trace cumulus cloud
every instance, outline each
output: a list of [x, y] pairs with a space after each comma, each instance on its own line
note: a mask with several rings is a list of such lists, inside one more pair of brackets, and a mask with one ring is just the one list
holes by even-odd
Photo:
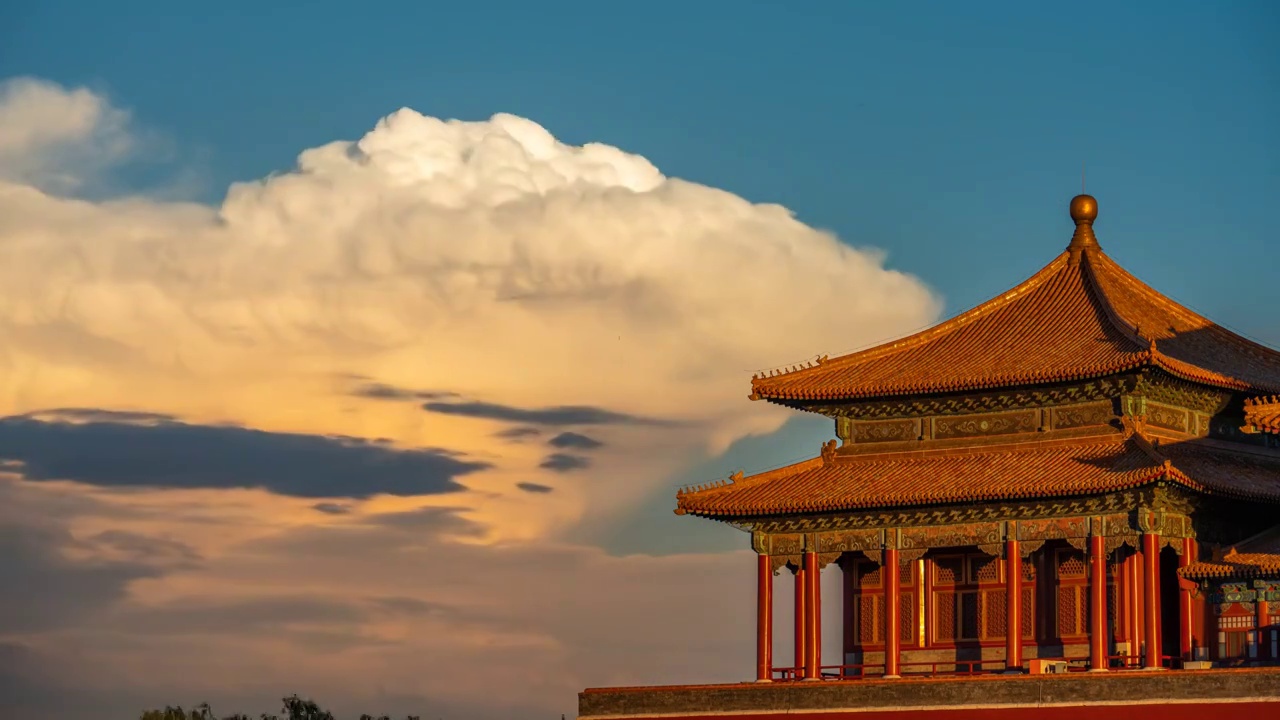
[[[92, 633], [47, 639], [51, 658], [86, 653], [74, 670], [105, 679], [112, 669], [172, 689], [236, 688], [293, 677], [358, 698], [378, 695], [377, 682], [457, 708], [492, 702], [488, 667], [529, 707], [569, 711], [573, 687], [638, 681], [735, 678], [746, 672], [715, 661], [749, 652], [749, 637], [725, 622], [749, 622], [749, 603], [722, 615], [716, 593], [749, 591], [752, 566], [746, 557], [617, 558], [563, 540], [576, 524], [624, 513], [668, 488], [672, 477], [744, 436], [774, 431], [788, 413], [745, 398], [751, 372], [899, 335], [933, 320], [940, 302], [920, 281], [885, 267], [883, 256], [804, 225], [785, 209], [663, 174], [644, 158], [604, 144], [568, 145], [531, 120], [500, 114], [479, 122], [435, 119], [405, 108], [382, 119], [363, 137], [304, 150], [292, 170], [231, 186], [217, 207], [136, 197], [90, 200], [77, 193], [98, 168], [122, 159], [134, 145], [126, 113], [91, 91], [21, 80], [0, 91], [0, 477], [0, 493], [35, 493], [71, 557], [41, 550], [32, 531], [0, 535], [25, 578], [120, 603]], [[30, 624], [60, 628], [67, 610], [24, 607]], [[368, 598], [408, 598], [424, 603], [422, 613], [392, 613]], [[223, 632], [237, 612], [257, 618], [259, 634]], [[274, 630], [301, 593], [310, 599], [286, 633]], [[147, 636], [148, 612], [167, 630]], [[714, 632], [693, 650], [683, 639]], [[195, 623], [199, 638], [173, 631]]]
[[[373, 436], [407, 446], [441, 446], [492, 457], [493, 470], [467, 476], [474, 509], [497, 534], [535, 535], [578, 518], [588, 506], [601, 513], [626, 508], [651, 483], [676, 473], [690, 455], [720, 451], [737, 437], [778, 428], [787, 412], [743, 399], [753, 370], [892, 335], [925, 323], [937, 313], [938, 301], [917, 279], [885, 268], [880, 254], [856, 249], [797, 221], [784, 207], [749, 202], [718, 189], [664, 176], [646, 159], [603, 144], [565, 145], [531, 120], [500, 114], [481, 122], [441, 121], [404, 108], [379, 121], [364, 137], [305, 150], [292, 171], [232, 186], [219, 207], [138, 199], [92, 202], [67, 198], [21, 181], [0, 188], [0, 407], [15, 411], [81, 406], [179, 415], [195, 423], [230, 422], [276, 432]], [[602, 481], [565, 486], [550, 479], [564, 466], [513, 445], [500, 453], [489, 439], [505, 425], [553, 427], [604, 425], [630, 428], [593, 461]], [[57, 138], [115, 132], [121, 114], [93, 93], [39, 86], [39, 91], [9, 92], [0, 111], [15, 138], [55, 99], [85, 106], [89, 130]], [[536, 498], [512, 491], [512, 474], [533, 471], [563, 491]], [[373, 378], [351, 391], [350, 378]], [[523, 512], [535, 500], [543, 512]]]
[[65, 90], [57, 85], [29, 78], [17, 78], [0, 82], [0, 179], [22, 182], [56, 191], [72, 190], [81, 186], [88, 174], [123, 159], [135, 145], [128, 129], [129, 114], [109, 104], [105, 97], [84, 88]]

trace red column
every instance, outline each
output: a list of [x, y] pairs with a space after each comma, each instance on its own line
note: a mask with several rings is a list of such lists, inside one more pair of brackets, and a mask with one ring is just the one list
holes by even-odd
[[[1193, 605], [1190, 589], [1180, 587], [1178, 595], [1179, 641], [1179, 653], [1182, 660], [1194, 660], [1194, 653], [1192, 638], [1194, 626], [1193, 617]], [[1179, 568], [1185, 568], [1193, 562], [1192, 556], [1194, 541], [1188, 538], [1183, 538], [1179, 563]]]
[[758, 561], [757, 584], [758, 582], [757, 613], [757, 665], [756, 669], [757, 681], [766, 682], [771, 681], [772, 651], [772, 613], [773, 595], [772, 591], [773, 577], [771, 560], [768, 555], [759, 554]]
[[1014, 537], [1006, 541], [1005, 553], [1006, 595], [1007, 604], [1006, 617], [1007, 621], [1006, 632], [1006, 669], [1020, 672], [1022, 667], [1021, 607], [1022, 581], [1021, 560], [1018, 542]]
[[900, 577], [899, 551], [894, 548], [886, 548], [883, 554], [882, 577], [884, 588], [884, 610], [885, 666], [884, 677], [897, 679], [900, 675]]
[[1090, 671], [1106, 671], [1108, 666], [1107, 651], [1107, 592], [1106, 559], [1103, 536], [1094, 534], [1089, 537], [1090, 561]]
[[1118, 654], [1125, 655], [1131, 653], [1128, 649], [1132, 641], [1133, 634], [1131, 628], [1130, 597], [1131, 593], [1128, 580], [1129, 563], [1132, 556], [1122, 550], [1118, 550], [1117, 555], [1115, 580], [1116, 586], [1116, 639]]
[[1147, 643], [1147, 625], [1143, 618], [1142, 610], [1146, 605], [1146, 597], [1143, 592], [1142, 568], [1146, 562], [1142, 547], [1142, 539], [1138, 538], [1138, 548], [1134, 552], [1134, 556], [1129, 558], [1129, 592], [1134, 597], [1128, 611], [1133, 612], [1133, 623], [1129, 625], [1129, 629], [1133, 631], [1133, 645], [1128, 654], [1134, 656], [1133, 665], [1142, 665], [1142, 659], [1137, 656], [1142, 655], [1142, 649]]
[[805, 675], [806, 679], [820, 679], [821, 651], [821, 627], [820, 623], [821, 609], [821, 574], [817, 564], [817, 556], [815, 552], [805, 552], [804, 558], [807, 586], [807, 594], [808, 606], [806, 610], [807, 629], [806, 636], [806, 666]]
[[1143, 609], [1146, 643], [1145, 668], [1161, 668], [1160, 629], [1159, 625], [1160, 611], [1159, 561], [1159, 536], [1153, 533], [1144, 533], [1141, 537], [1143, 552], [1143, 565], [1144, 605]]
[[[1270, 623], [1269, 616], [1269, 601], [1258, 599], [1255, 603], [1255, 636], [1258, 649], [1257, 659], [1271, 658], [1270, 631], [1268, 627]], [[1263, 591], [1259, 590], [1259, 595]]]
[[805, 569], [803, 564], [794, 571], [795, 588], [794, 615], [795, 619], [794, 640], [794, 667], [796, 668], [798, 677], [804, 677], [806, 662], [806, 639], [808, 624], [807, 620], [808, 594], [808, 587]]
[[[1206, 599], [1204, 593], [1200, 592], [1190, 596], [1190, 606], [1189, 611], [1191, 631], [1191, 660], [1208, 660], [1208, 638], [1206, 632]], [[1189, 557], [1188, 564], [1197, 562], [1199, 558], [1199, 544], [1194, 538], [1185, 539], [1184, 553]]]
[[[853, 561], [847, 561], [841, 564], [842, 572], [842, 618], [842, 654], [840, 660], [841, 665], [846, 664], [848, 656], [853, 650], [856, 644], [855, 625], [855, 605], [858, 601], [858, 597], [856, 581], [857, 563]], [[842, 675], [851, 674], [846, 671]]]

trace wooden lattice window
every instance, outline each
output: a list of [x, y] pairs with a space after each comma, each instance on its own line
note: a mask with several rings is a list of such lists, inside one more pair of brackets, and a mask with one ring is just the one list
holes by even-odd
[[1003, 590], [992, 590], [983, 592], [983, 614], [984, 638], [991, 638], [1004, 637], [1007, 630], [1007, 592]]
[[873, 563], [860, 563], [858, 566], [858, 586], [864, 588], [870, 587], [875, 588], [881, 587], [882, 583], [882, 577], [881, 566]]
[[1059, 638], [1077, 637], [1087, 635], [1088, 629], [1089, 598], [1087, 579], [1087, 566], [1083, 552], [1075, 548], [1063, 548], [1056, 551], [1054, 555], [1057, 576], [1056, 611], [1056, 630]]
[[940, 640], [950, 640], [957, 637], [957, 609], [956, 592], [939, 591], [935, 595], [935, 636]]
[[970, 570], [969, 583], [993, 583], [1001, 581], [1000, 563], [998, 559], [985, 556], [970, 556], [969, 561]]
[[934, 583], [940, 585], [951, 585], [964, 583], [963, 566], [963, 557], [944, 557], [934, 560], [935, 576]]
[[1023, 638], [1030, 639], [1034, 637], [1034, 626], [1035, 622], [1034, 611], [1034, 593], [1032, 588], [1024, 587], [1021, 592], [1021, 609], [1020, 613], [1021, 633]]
[[1059, 578], [1086, 578], [1086, 566], [1084, 560], [1083, 553], [1078, 550], [1072, 549], [1060, 551], [1057, 556], [1058, 562], [1058, 574]]
[[903, 645], [913, 644], [916, 638], [916, 632], [918, 625], [916, 604], [914, 600], [914, 593], [900, 593], [899, 611], [900, 641]]
[[875, 596], [861, 595], [855, 609], [856, 614], [855, 625], [857, 629], [857, 643], [863, 645], [876, 644], [882, 641], [880, 616], [882, 600], [882, 596]]

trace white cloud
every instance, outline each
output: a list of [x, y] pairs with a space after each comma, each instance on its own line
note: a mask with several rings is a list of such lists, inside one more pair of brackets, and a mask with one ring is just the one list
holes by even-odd
[[134, 146], [128, 131], [128, 113], [112, 106], [103, 96], [82, 88], [66, 90], [55, 84], [31, 78], [15, 78], [0, 83], [0, 179], [22, 182], [54, 190], [67, 190], [79, 187], [87, 175], [123, 158]]
[[[118, 160], [130, 145], [124, 114], [93, 93], [26, 81], [8, 85], [0, 98], [0, 415], [68, 407], [167, 413], [194, 423], [228, 422], [279, 432], [340, 434], [456, 449], [495, 466], [459, 479], [468, 491], [436, 498], [381, 498], [345, 504], [343, 513], [318, 513], [314, 499], [269, 498], [259, 491], [152, 491], [109, 494], [113, 512], [68, 521], [78, 537], [99, 537], [108, 530], [155, 535], [188, 545], [213, 568], [151, 580], [139, 598], [181, 598], [231, 586], [265, 597], [295, 586], [296, 576], [263, 565], [293, 566], [296, 551], [247, 558], [235, 546], [287, 528], [357, 526], [380, 513], [447, 504], [486, 533], [440, 541], [467, 564], [382, 562], [320, 554], [306, 562], [305, 578], [326, 578], [325, 594], [366, 589], [432, 595], [412, 574], [423, 567], [461, 588], [492, 616], [529, 624], [530, 634], [504, 630], [428, 625], [435, 644], [481, 665], [527, 670], [526, 653], [564, 668], [612, 665], [609, 673], [571, 678], [574, 683], [648, 678], [644, 665], [663, 662], [658, 645], [631, 656], [594, 646], [565, 627], [587, 614], [554, 609], [566, 594], [594, 603], [593, 629], [628, 628], [616, 643], [638, 643], [680, 606], [620, 590], [647, 584], [688, 606], [751, 577], [740, 558], [617, 559], [555, 540], [581, 518], [619, 512], [666, 483], [693, 459], [746, 434], [775, 430], [788, 413], [746, 399], [752, 371], [897, 335], [934, 319], [940, 303], [918, 279], [884, 268], [882, 258], [800, 223], [784, 207], [753, 203], [717, 189], [664, 176], [646, 159], [606, 145], [567, 146], [530, 120], [500, 114], [484, 122], [440, 121], [404, 108], [355, 142], [337, 142], [303, 152], [293, 171], [231, 187], [219, 208], [138, 198], [95, 202], [65, 196], [82, 170]], [[494, 436], [512, 425], [486, 418], [425, 412], [411, 391], [454, 392], [460, 398], [526, 410], [579, 405], [679, 424], [575, 426], [603, 447], [569, 450], [590, 458], [588, 467], [559, 471], [540, 467], [553, 449], [544, 442], [564, 426], [511, 443]], [[454, 663], [420, 654], [418, 641], [387, 631], [413, 657], [412, 677], [454, 677], [457, 683], [421, 688], [485, 702], [484, 690], [439, 669]], [[713, 677], [740, 672], [707, 664], [741, 643], [734, 629], [716, 628], [720, 639], [689, 655]], [[708, 609], [671, 627], [670, 652], [683, 653], [681, 632], [709, 631]], [[539, 701], [565, 690], [532, 674], [511, 687]], [[356, 397], [354, 375], [401, 390], [380, 398]], [[360, 674], [357, 662], [315, 671], [335, 687]], [[301, 662], [288, 638], [265, 637], [274, 658]], [[138, 643], [159, 658], [177, 642], [161, 638]], [[522, 597], [546, 611], [545, 623], [527, 616]], [[364, 692], [383, 664], [346, 687]], [[156, 664], [137, 656], [127, 663], [149, 677]], [[547, 486], [551, 492], [524, 492], [519, 483]], [[108, 665], [114, 644], [98, 646]]]
[[[440, 121], [403, 108], [356, 142], [337, 142], [303, 152], [294, 171], [231, 187], [221, 207], [140, 200], [89, 202], [59, 197], [18, 182], [0, 186], [0, 338], [3, 342], [0, 406], [23, 411], [55, 406], [141, 407], [204, 420], [230, 420], [277, 430], [380, 435], [405, 444], [443, 444], [475, 452], [494, 452], [492, 422], [432, 416], [412, 407], [334, 398], [334, 375], [359, 373], [393, 385], [455, 391], [472, 398], [518, 406], [577, 404], [696, 423], [696, 429], [619, 432], [597, 465], [603, 472], [549, 478], [558, 491], [536, 499], [513, 490], [513, 474], [549, 476], [534, 456], [509, 457], [500, 470], [474, 480], [487, 505], [507, 511], [536, 502], [550, 509], [542, 522], [491, 520], [517, 536], [544, 532], [536, 526], [571, 521], [591, 505], [621, 504], [677, 468], [689, 453], [776, 428], [786, 413], [744, 400], [751, 371], [918, 327], [937, 314], [938, 300], [915, 278], [883, 268], [879, 254], [857, 250], [799, 222], [780, 206], [754, 204], [714, 188], [663, 176], [644, 158], [605, 145], [565, 146], [532, 121], [500, 114], [485, 122]], [[27, 126], [60, 108], [74, 108], [76, 118], [49, 130], [42, 146], [118, 133], [121, 113], [91, 93], [29, 82], [12, 86], [0, 111], [6, 139], [35, 136]]]

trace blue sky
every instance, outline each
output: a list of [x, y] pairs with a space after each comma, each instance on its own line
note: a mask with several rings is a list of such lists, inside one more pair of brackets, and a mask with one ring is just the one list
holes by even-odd
[[488, 2], [481, 5], [384, 2], [358, 10], [348, 3], [222, 3], [197, 12], [173, 3], [137, 1], [121, 5], [53, 1], [12, 7], [0, 54], [0, 75], [32, 75], [102, 89], [134, 111], [143, 124], [173, 136], [179, 156], [198, 159], [207, 175], [205, 199], [217, 199], [230, 180], [254, 178], [291, 166], [299, 148], [362, 134], [378, 116], [405, 105], [434, 116], [479, 120], [502, 110], [534, 119], [566, 142], [602, 141], [646, 156], [666, 173], [790, 207], [805, 222], [887, 250], [891, 265], [923, 276], [958, 311], [1008, 287], [1043, 264], [1069, 236], [1065, 202], [1079, 187], [1082, 162], [1102, 210], [1098, 230], [1105, 248], [1148, 282], [1229, 325], [1273, 344], [1280, 340], [1262, 284], [1237, 282], [1273, 236], [1273, 205], [1280, 192], [1280, 58], [1280, 8], [1269, 2], [1076, 2], [1069, 9], [1046, 3], [894, 3], [649, 2], [637, 4]]
[[[1223, 325], [1276, 347], [1274, 213], [1280, 193], [1280, 5], [1271, 2], [883, 3], [648, 2], [435, 4], [48, 2], [8, 5], [0, 26], [0, 79], [33, 79], [0, 100], [0, 218], [0, 305], [0, 507], [0, 547], [23, 581], [67, 600], [46, 608], [0, 589], [0, 658], [0, 685], [19, 677], [28, 708], [96, 719], [98, 710], [212, 699], [220, 712], [262, 712], [280, 691], [317, 695], [340, 710], [499, 717], [572, 711], [573, 693], [587, 685], [745, 679], [750, 664], [754, 569], [740, 532], [672, 514], [675, 487], [811, 458], [832, 429], [827, 419], [789, 416], [745, 399], [752, 371], [855, 349], [961, 311], [1013, 286], [1054, 258], [1072, 235], [1067, 209], [1086, 165], [1102, 248], [1144, 281]], [[556, 146], [556, 170], [577, 181], [495, 203], [492, 194], [535, 175], [511, 143], [540, 137], [529, 124], [496, 113], [531, 119], [568, 146], [597, 142], [644, 158], [674, 182], [659, 181], [643, 159]], [[459, 131], [406, 112], [374, 126], [403, 106], [433, 118], [486, 121]], [[506, 699], [472, 683], [494, 672], [511, 679]], [[293, 170], [303, 150], [363, 138], [366, 145], [311, 152], [308, 169]], [[55, 172], [81, 182], [60, 194], [40, 184]], [[94, 678], [108, 693], [65, 686], [66, 677]], [[232, 656], [282, 659], [276, 666], [247, 666]], [[800, 222], [739, 200], [785, 206]], [[111, 107], [129, 111], [128, 127], [111, 125]], [[673, 658], [671, 639], [698, 637]]]

